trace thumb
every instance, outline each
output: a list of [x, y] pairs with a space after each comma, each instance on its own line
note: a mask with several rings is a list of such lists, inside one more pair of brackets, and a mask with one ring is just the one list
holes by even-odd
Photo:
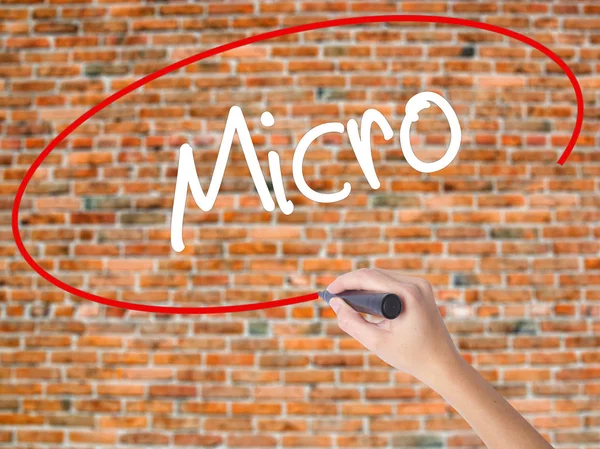
[[384, 337], [382, 329], [376, 325], [365, 320], [361, 314], [350, 307], [344, 300], [338, 297], [333, 297], [330, 302], [331, 307], [337, 315], [338, 325], [343, 331], [354, 338], [362, 344], [368, 349], [373, 351], [376, 347], [379, 341]]

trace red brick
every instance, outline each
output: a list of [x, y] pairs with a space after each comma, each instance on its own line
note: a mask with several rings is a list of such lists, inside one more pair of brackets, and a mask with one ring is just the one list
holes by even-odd
[[[97, 4], [6, 0], [0, 13], [7, 52], [0, 56], [0, 183], [3, 209], [0, 310], [2, 316], [0, 408], [7, 428], [0, 433], [0, 442], [14, 446], [76, 446], [381, 447], [476, 447], [484, 445], [438, 395], [406, 374], [396, 372], [338, 329], [332, 311], [321, 302], [240, 314], [172, 317], [99, 306], [53, 287], [29, 268], [12, 242], [8, 211], [20, 180], [40, 152], [79, 115], [142, 76], [204, 50], [263, 31], [354, 14], [430, 14], [463, 16], [527, 33], [553, 49], [576, 73], [586, 98], [586, 118], [576, 146], [566, 165], [555, 164], [573, 130], [576, 105], [570, 82], [542, 52], [487, 31], [411, 22], [315, 30], [240, 47], [195, 63], [132, 92], [79, 126], [40, 166], [22, 201], [20, 230], [28, 249], [43, 268], [63, 281], [96, 294], [136, 303], [183, 306], [228, 305], [290, 297], [324, 289], [338, 274], [363, 267], [391, 269], [428, 279], [450, 330], [464, 355], [553, 442], [571, 447], [594, 444], [598, 438], [598, 323], [600, 288], [598, 185], [598, 129], [594, 101], [598, 95], [598, 6], [588, 3], [434, 1], [430, 2], [305, 1], [170, 4], [101, 2]], [[268, 150], [280, 154], [287, 195], [296, 205], [293, 215], [263, 211], [237, 141], [233, 147], [215, 209], [202, 213], [188, 194], [183, 254], [174, 254], [168, 240], [178, 146], [190, 141], [204, 190], [208, 186], [226, 116], [233, 101], [243, 108], [264, 173]], [[422, 90], [440, 92], [453, 105], [462, 127], [462, 145], [457, 159], [440, 172], [423, 176], [407, 164], [397, 138], [407, 99]], [[296, 191], [291, 170], [294, 146], [310, 127], [328, 121], [358, 120], [369, 107], [377, 107], [388, 119], [396, 136], [388, 142], [374, 126], [372, 152], [381, 187], [374, 192], [366, 182], [345, 134], [329, 134], [311, 144], [303, 168], [309, 185], [318, 191], [334, 192], [350, 181], [352, 194], [340, 203], [316, 205]], [[433, 106], [411, 127], [414, 152], [424, 160], [441, 157], [449, 139], [446, 121]], [[277, 122], [269, 130], [260, 125], [259, 116], [268, 108]]]

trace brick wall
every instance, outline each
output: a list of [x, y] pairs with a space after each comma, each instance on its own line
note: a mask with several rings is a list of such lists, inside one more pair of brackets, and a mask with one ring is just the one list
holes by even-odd
[[[498, 35], [462, 27], [413, 23], [379, 24], [319, 30], [254, 44], [190, 65], [124, 97], [78, 128], [40, 167], [24, 196], [20, 215], [22, 240], [40, 265], [63, 281], [99, 295], [137, 303], [197, 306], [262, 301], [312, 292], [327, 285], [338, 273], [365, 267], [382, 267], [425, 277], [433, 284], [449, 329], [462, 353], [558, 448], [599, 448], [600, 434], [600, 332], [599, 182], [600, 2], [475, 2], [284, 1], [280, 2], [122, 2], [110, 0], [0, 0], [0, 196], [1, 200], [0, 381], [0, 447], [481, 447], [466, 423], [431, 390], [403, 373], [395, 372], [340, 333], [329, 310], [320, 303], [224, 316], [180, 316], [137, 313], [98, 305], [67, 294], [37, 276], [22, 259], [11, 238], [10, 210], [17, 186], [35, 157], [68, 124], [113, 92], [170, 63], [230, 41], [277, 28], [338, 17], [386, 13], [422, 13], [459, 16], [505, 26], [535, 38], [559, 54], [578, 75], [588, 109], [579, 142], [565, 166], [556, 165], [575, 123], [575, 97], [569, 82], [557, 66], [537, 50]], [[280, 153], [287, 196], [296, 204], [293, 215], [263, 211], [239, 146], [234, 146], [216, 207], [202, 213], [189, 198], [184, 227], [185, 252], [174, 253], [168, 240], [179, 145], [190, 142], [203, 187], [208, 186], [228, 110], [234, 103], [244, 110], [265, 176], [269, 149]], [[462, 124], [463, 142], [458, 158], [445, 170], [427, 176], [416, 172], [404, 160], [398, 137], [406, 100], [425, 89], [439, 92], [452, 104]], [[303, 134], [320, 122], [358, 119], [369, 106], [378, 108], [393, 126], [395, 138], [386, 142], [375, 128], [372, 145], [381, 188], [372, 191], [361, 172], [345, 133], [326, 136], [310, 147], [303, 169], [311, 187], [331, 193], [350, 181], [353, 191], [345, 201], [328, 205], [312, 203], [297, 192], [291, 174], [292, 151]], [[422, 160], [437, 160], [449, 142], [448, 124], [435, 106], [413, 128], [413, 145]], [[266, 130], [258, 120], [264, 110], [272, 111], [276, 125]]]

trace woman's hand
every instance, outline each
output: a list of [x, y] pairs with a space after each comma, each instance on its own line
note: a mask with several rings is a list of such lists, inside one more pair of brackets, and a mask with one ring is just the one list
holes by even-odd
[[371, 290], [394, 293], [400, 296], [403, 303], [403, 312], [394, 320], [383, 320], [376, 323], [368, 321], [359, 313], [355, 311], [340, 298], [332, 298], [330, 305], [337, 315], [340, 328], [357, 340], [387, 363], [398, 369], [408, 373], [429, 384], [450, 364], [456, 364], [460, 356], [453, 343], [438, 310], [430, 284], [424, 280], [378, 269], [363, 269], [358, 271], [345, 274], [337, 278], [327, 289], [332, 294], [340, 293], [346, 290]]
[[338, 297], [331, 300], [330, 305], [337, 314], [339, 327], [357, 340], [387, 363], [418, 378], [436, 391], [465, 418], [489, 449], [553, 449], [549, 443], [488, 383], [459, 354], [450, 337], [437, 308], [431, 286], [424, 280], [387, 271], [366, 269], [342, 275], [326, 289], [333, 294], [348, 290], [373, 290], [398, 294], [403, 302], [404, 310], [396, 320], [384, 320], [377, 323], [369, 322]]

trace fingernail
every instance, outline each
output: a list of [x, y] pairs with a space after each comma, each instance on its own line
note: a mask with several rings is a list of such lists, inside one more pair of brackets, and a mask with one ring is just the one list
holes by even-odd
[[337, 297], [335, 297], [331, 299], [329, 304], [330, 306], [337, 315], [337, 313], [341, 305], [341, 299]]

